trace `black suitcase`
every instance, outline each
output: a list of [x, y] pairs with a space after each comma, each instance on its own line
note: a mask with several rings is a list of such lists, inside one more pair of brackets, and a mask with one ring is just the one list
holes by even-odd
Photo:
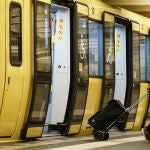
[[132, 104], [130, 107], [126, 108], [122, 105], [120, 101], [114, 99], [109, 101], [107, 105], [90, 118], [88, 119], [88, 123], [94, 130], [93, 135], [94, 133], [94, 139], [97, 140], [101, 141], [108, 140], [109, 136], [109, 134], [108, 132], [115, 123], [124, 117], [125, 114], [131, 110], [147, 96], [149, 95], [149, 88], [146, 93]]
[[88, 122], [90, 125], [91, 126], [96, 130], [106, 131], [106, 128], [117, 118], [124, 112], [126, 108], [119, 102], [121, 101], [116, 100], [112, 99], [114, 100], [110, 100], [107, 105], [107, 106], [103, 108], [103, 109], [99, 111], [88, 120]]

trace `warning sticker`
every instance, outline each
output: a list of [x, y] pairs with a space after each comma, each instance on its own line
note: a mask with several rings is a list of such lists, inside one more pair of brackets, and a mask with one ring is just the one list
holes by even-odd
[[117, 34], [116, 37], [116, 52], [120, 52], [121, 50], [120, 51], [121, 46], [120, 45], [120, 41], [121, 37], [120, 34]]
[[82, 72], [83, 70], [83, 64], [81, 63], [79, 63], [79, 72]]
[[56, 37], [54, 36], [52, 36], [52, 43], [55, 43], [56, 41]]
[[63, 32], [64, 24], [64, 20], [63, 19], [59, 19], [58, 22], [58, 33], [57, 38], [59, 41], [63, 40]]

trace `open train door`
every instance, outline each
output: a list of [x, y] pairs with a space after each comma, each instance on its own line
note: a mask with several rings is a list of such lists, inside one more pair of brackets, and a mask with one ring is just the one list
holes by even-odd
[[71, 67], [71, 79], [70, 88], [69, 99], [66, 114], [64, 123], [60, 124], [60, 129], [62, 134], [68, 135], [73, 134], [77, 134], [79, 133], [82, 122], [83, 117], [87, 98], [88, 80], [89, 71], [88, 70], [88, 21], [89, 9], [87, 5], [81, 3], [75, 2], [74, 5], [74, 10], [73, 15], [71, 20], [73, 25], [72, 29], [73, 33], [72, 38], [72, 49], [71, 54], [72, 58]]
[[[131, 55], [132, 59], [132, 71], [133, 77], [132, 82], [133, 80], [132, 84], [132, 88], [131, 99], [130, 97], [131, 101], [131, 105], [139, 98], [140, 94], [140, 84], [141, 79], [140, 74], [140, 24], [137, 22], [131, 21], [132, 25], [132, 57]], [[132, 128], [134, 124], [137, 111], [137, 107], [135, 107], [130, 113], [129, 111], [128, 121], [127, 119], [126, 129], [132, 129]], [[139, 120], [141, 115], [142, 117], [142, 112], [141, 114], [138, 114]], [[143, 94], [146, 92], [146, 88], [145, 91]], [[144, 86], [142, 87], [141, 88], [144, 88]], [[142, 119], [141, 122], [143, 121]], [[141, 109], [140, 107], [139, 109]], [[141, 85], [142, 86], [142, 83]]]
[[[146, 56], [145, 55], [146, 59], [145, 57], [146, 63], [145, 69], [146, 73], [146, 78], [149, 82], [150, 80], [150, 75], [149, 77], [150, 71], [149, 67], [150, 69], [150, 57], [149, 59], [150, 55], [150, 28], [149, 30], [149, 35], [145, 37], [145, 42]], [[144, 122], [143, 123], [144, 126], [146, 126], [150, 124], [150, 99], [149, 97], [149, 102], [147, 103], [149, 103], [147, 107], [147, 111]], [[150, 85], [149, 86], [150, 88]]]
[[88, 92], [86, 105], [84, 115], [80, 132], [80, 135], [83, 135], [92, 134], [93, 130], [91, 129], [86, 130], [88, 126], [89, 128], [88, 119], [92, 116], [99, 110], [101, 102], [102, 89], [103, 73], [103, 23], [96, 20], [90, 18], [89, 21], [89, 77]]
[[[148, 30], [146, 34], [141, 34], [140, 37], [140, 74], [141, 78], [140, 89], [140, 98], [145, 92], [146, 94], [148, 87], [149, 89], [150, 75], [149, 77], [150, 71], [150, 36], [148, 36]], [[146, 115], [149, 115], [149, 113], [147, 112], [149, 100], [149, 96], [147, 97], [145, 97], [142, 102], [139, 103], [138, 106], [136, 114], [136, 116], [134, 124], [133, 130], [139, 130], [143, 127], [141, 126], [145, 124], [142, 122], [146, 120], [144, 120]]]
[[[141, 69], [142, 74], [141, 77], [143, 81], [144, 79], [144, 84], [146, 84], [146, 88], [149, 88], [150, 86], [150, 31], [149, 29], [149, 34], [147, 35], [141, 35], [141, 52], [144, 52], [141, 54], [143, 54], [142, 56], [143, 60], [141, 61], [142, 65], [141, 63], [141, 67], [142, 71]], [[142, 125], [144, 126], [148, 126], [150, 123], [150, 96], [146, 99], [145, 104], [144, 113], [142, 108], [141, 113], [142, 114], [144, 114], [144, 120]], [[146, 108], [146, 112], [145, 114], [145, 110]]]
[[[19, 116], [22, 99], [22, 93], [24, 82], [24, 61], [22, 58], [22, 53], [24, 50], [24, 46], [22, 42], [22, 33], [23, 27], [22, 29], [23, 21], [22, 23], [23, 18], [22, 18], [24, 13], [23, 9], [24, 5], [23, 4], [23, 0], [7, 0], [5, 1], [1, 1], [4, 9], [2, 18], [1, 18], [5, 27], [5, 29], [2, 28], [3, 32], [2, 30], [1, 36], [3, 36], [2, 42], [1, 45], [3, 48], [1, 49], [1, 53], [3, 53], [1, 60], [1, 65], [5, 65], [2, 67], [3, 71], [1, 74], [3, 78], [3, 80], [0, 79], [0, 83], [2, 83], [1, 87], [1, 89], [4, 84], [4, 79], [6, 79], [5, 82], [5, 87], [4, 91], [1, 91], [0, 94], [1, 111], [0, 114], [0, 137], [6, 138], [12, 137], [15, 131]], [[1, 101], [2, 93], [3, 95], [3, 101]], [[4, 67], [6, 67], [6, 70], [4, 70]], [[4, 74], [5, 72], [5, 76], [4, 78]], [[6, 44], [5, 46], [3, 45]]]
[[[108, 12], [104, 12], [103, 18], [104, 20], [104, 78], [103, 91], [104, 89], [103, 96], [103, 102], [102, 107], [103, 107], [107, 104], [109, 100], [114, 99], [120, 100], [122, 104], [126, 106], [130, 105], [131, 98], [130, 100], [132, 89], [132, 55], [131, 34], [131, 22], [127, 19], [114, 14], [112, 14]], [[124, 128], [126, 122], [126, 118], [119, 126], [120, 128]]]
[[28, 119], [22, 134], [23, 138], [32, 138], [41, 137], [45, 123], [49, 99], [50, 88], [51, 80], [51, 28], [50, 30], [51, 22], [50, 9], [51, 5], [50, 4], [50, 0], [35, 0], [34, 3], [34, 82], [32, 94], [32, 98], [30, 107], [30, 111], [28, 117]]

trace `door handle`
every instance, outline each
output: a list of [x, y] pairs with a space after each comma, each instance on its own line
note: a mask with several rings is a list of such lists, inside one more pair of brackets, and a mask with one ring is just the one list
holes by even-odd
[[8, 77], [8, 86], [10, 83], [10, 77]]

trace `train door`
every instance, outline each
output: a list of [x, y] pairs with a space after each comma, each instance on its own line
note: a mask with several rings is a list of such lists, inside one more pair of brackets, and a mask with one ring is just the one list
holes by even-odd
[[89, 82], [87, 100], [84, 115], [81, 128], [80, 131], [80, 135], [91, 134], [92, 132], [92, 130], [88, 129], [87, 131], [87, 127], [89, 127], [88, 120], [88, 119], [98, 111], [100, 107], [100, 103], [102, 91], [103, 70], [103, 24], [99, 20], [89, 19], [89, 59]]
[[[149, 86], [150, 76], [149, 77], [150, 71], [150, 61], [149, 56], [150, 58], [150, 37], [149, 39], [148, 35], [140, 35], [140, 74], [141, 78], [140, 89], [140, 97], [147, 92], [147, 90]], [[147, 112], [149, 98], [147, 96], [143, 101], [138, 104], [138, 106], [135, 120], [133, 128], [133, 130], [140, 130], [143, 124], [143, 122]]]
[[5, 18], [5, 12], [2, 10], [5, 10], [5, 3], [2, 1], [0, 1], [0, 7], [1, 5], [0, 14], [0, 19], [1, 17], [0, 22], [0, 27], [1, 25], [0, 31], [1, 35], [0, 33], [0, 42], [1, 40], [0, 49], [0, 57], [1, 55], [0, 64], [0, 108], [1, 108], [3, 97], [4, 88], [5, 78], [5, 45], [6, 47], [5, 42], [5, 20], [4, 22]]
[[51, 27], [50, 5], [50, 1], [48, 0], [35, 0], [34, 3], [34, 82], [32, 94], [32, 98], [30, 107], [30, 111], [28, 117], [28, 119], [22, 134], [23, 138], [30, 138], [41, 137], [45, 123], [49, 99], [50, 88], [51, 80], [51, 30], [50, 25]]
[[[148, 81], [150, 81], [150, 75], [149, 77], [150, 71], [150, 35], [149, 36], [145, 36], [143, 37], [144, 39], [144, 44], [146, 52], [145, 55], [145, 79]], [[146, 126], [150, 124], [150, 98], [147, 106], [147, 109], [144, 122], [143, 123], [144, 126]], [[150, 34], [150, 30], [149, 29], [149, 34]], [[150, 85], [148, 85], [149, 86], [150, 88]]]
[[[140, 24], [136, 22], [131, 21], [132, 25], [132, 65], [133, 81], [132, 86], [131, 101], [131, 105], [139, 98], [140, 88], [140, 80], [141, 82], [140, 77]], [[137, 110], [137, 107], [136, 107], [129, 113], [127, 122], [126, 127], [126, 129], [132, 129], [134, 123]]]
[[52, 47], [51, 45], [52, 51], [52, 86], [50, 95], [50, 99], [47, 117], [46, 122], [49, 125], [56, 125], [59, 123], [65, 122], [64, 121], [66, 110], [68, 99], [70, 83], [70, 31], [70, 8], [67, 7], [67, 5], [61, 6], [56, 4], [52, 4], [51, 6], [52, 18], [52, 28], [51, 26], [52, 34]]
[[24, 47], [22, 43], [22, 37], [23, 13], [24, 15], [23, 9], [24, 5], [23, 4], [23, 0], [7, 0], [2, 3], [5, 4], [5, 11], [2, 13], [5, 14], [5, 20], [3, 15], [3, 20], [5, 24], [6, 30], [3, 29], [2, 36], [4, 31], [5, 31], [6, 35], [5, 39], [2, 39], [6, 41], [5, 43], [5, 49], [2, 50], [6, 50], [4, 54], [7, 54], [2, 56], [6, 58], [1, 58], [1, 61], [5, 59], [6, 64], [3, 66], [6, 66], [5, 76], [4, 80], [6, 78], [5, 82], [5, 86], [3, 100], [1, 108], [0, 119], [0, 137], [11, 137], [13, 134], [15, 130], [17, 123], [19, 115], [22, 98], [22, 92], [24, 81], [24, 61], [22, 55], [23, 50], [24, 52]]
[[71, 67], [71, 79], [69, 96], [69, 100], [65, 117], [65, 120], [63, 124], [60, 124], [60, 127], [61, 133], [66, 135], [79, 133], [84, 113], [87, 96], [88, 80], [88, 17], [89, 11], [88, 6], [83, 4], [77, 2], [73, 4], [72, 13], [73, 13], [71, 21], [72, 21], [72, 29], [73, 33], [72, 38], [72, 50], [71, 54], [72, 58]]
[[[150, 86], [149, 87], [150, 77], [150, 36], [146, 35], [141, 35], [140, 38], [140, 53], [141, 59], [140, 57], [141, 61], [141, 72], [142, 88], [144, 94]], [[150, 101], [149, 97], [147, 98], [143, 101], [143, 103], [141, 102], [140, 106], [137, 106], [141, 108], [142, 108], [140, 112], [140, 108], [139, 110], [136, 118], [136, 124], [134, 124], [134, 129], [139, 129], [143, 126], [148, 126], [146, 125], [150, 124]], [[138, 120], [139, 119], [138, 115], [143, 115], [143, 122], [141, 122], [141, 119], [139, 123]], [[139, 126], [140, 123], [140, 128]]]
[[[106, 105], [108, 101], [112, 99], [116, 99], [120, 101], [123, 105], [127, 106], [130, 104], [130, 100], [131, 90], [132, 81], [131, 66], [132, 68], [131, 61], [131, 42], [130, 44], [131, 38], [131, 24], [128, 19], [124, 18], [105, 12], [104, 15], [104, 78], [104, 84], [103, 101], [102, 108]], [[124, 126], [125, 122], [121, 125]]]

